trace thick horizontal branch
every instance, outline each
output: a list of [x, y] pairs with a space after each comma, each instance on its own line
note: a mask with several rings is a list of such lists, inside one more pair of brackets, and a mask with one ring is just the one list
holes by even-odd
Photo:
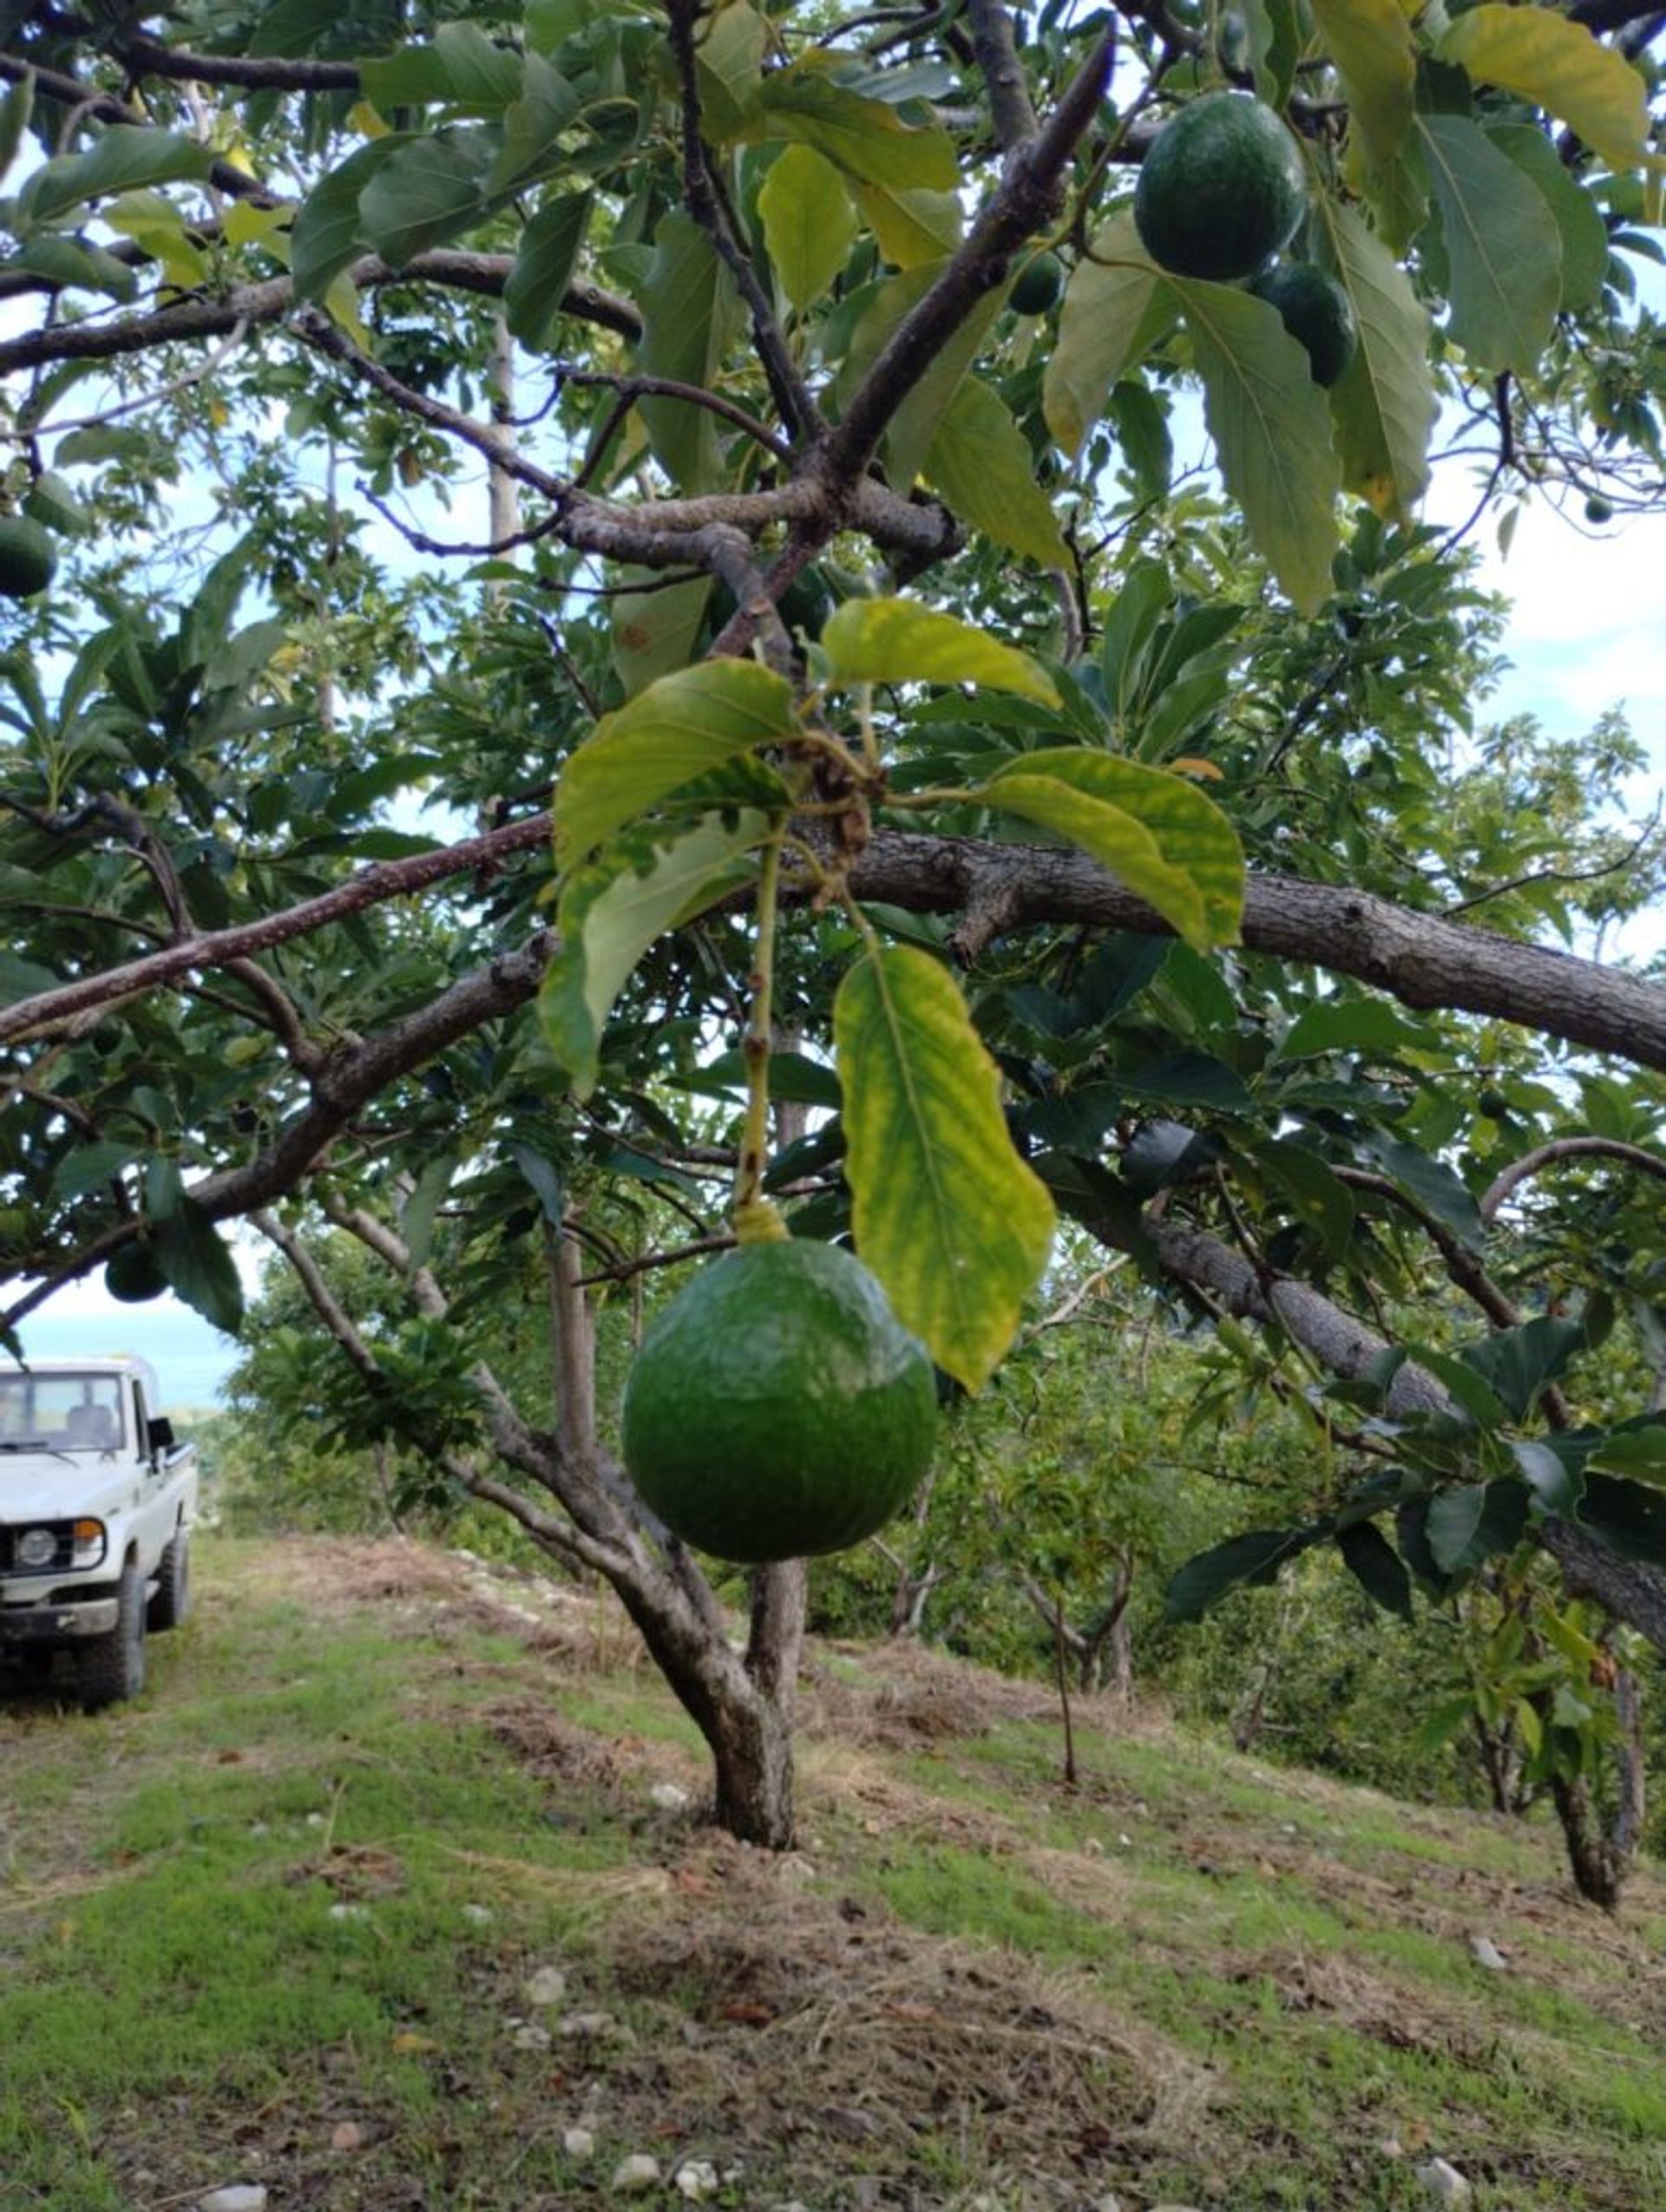
[[[1478, 1013], [1666, 1072], [1666, 988], [1622, 971], [1409, 910], [1372, 894], [1270, 874], [1250, 880], [1243, 936], [1248, 948], [1361, 979], [1415, 1007]], [[1069, 851], [881, 830], [849, 874], [856, 896], [934, 914], [986, 911], [998, 899], [1007, 932], [1053, 922], [1167, 936], [1168, 925], [1105, 870]], [[264, 951], [367, 907], [541, 846], [550, 837], [550, 816], [541, 813], [484, 835], [403, 861], [374, 865], [320, 898], [237, 927], [203, 935], [19, 1001], [0, 1012], [0, 1040], [27, 1036], [144, 990], [167, 986], [184, 973]]]
[[[1363, 980], [1413, 1008], [1478, 1013], [1666, 1072], [1666, 987], [1610, 966], [1415, 912], [1365, 892], [1269, 874], [1250, 877], [1242, 936], [1248, 948]], [[1108, 873], [1074, 852], [886, 831], [874, 837], [850, 880], [857, 895], [922, 912], [979, 911], [998, 902], [1008, 917], [1008, 932], [1042, 922], [1062, 922], [1158, 934], [1170, 933], [1159, 918]]]

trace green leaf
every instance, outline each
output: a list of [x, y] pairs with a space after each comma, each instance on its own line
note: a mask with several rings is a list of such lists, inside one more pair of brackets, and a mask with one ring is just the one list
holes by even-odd
[[35, 80], [32, 69], [8, 88], [0, 103], [0, 179], [8, 173], [20, 152], [32, 115]]
[[485, 184], [488, 195], [495, 196], [514, 188], [522, 188], [565, 162], [561, 140], [580, 111], [580, 97], [573, 87], [541, 56], [534, 52], [524, 56], [524, 88], [504, 115], [502, 146]]
[[830, 683], [836, 685], [918, 682], [943, 684], [970, 684], [1019, 695], [1053, 708], [1059, 704], [1057, 690], [1046, 671], [1030, 657], [956, 618], [905, 599], [847, 599], [828, 620], [821, 639]]
[[1560, 304], [1564, 311], [1576, 311], [1597, 305], [1608, 269], [1609, 240], [1603, 216], [1594, 200], [1563, 164], [1552, 142], [1538, 129], [1527, 124], [1489, 123], [1486, 135], [1527, 174], [1546, 200], [1560, 237]]
[[1363, 173], [1368, 175], [1394, 155], [1412, 121], [1416, 59], [1411, 22], [1400, 0], [1309, 0], [1319, 34], [1341, 78], [1348, 97], [1350, 135], [1357, 140]]
[[1373, 1132], [1361, 1148], [1413, 1200], [1450, 1227], [1470, 1249], [1479, 1251], [1485, 1237], [1485, 1226], [1473, 1198], [1459, 1177], [1442, 1162], [1404, 1142], [1382, 1132]]
[[492, 148], [483, 131], [439, 131], [416, 138], [397, 147], [376, 169], [358, 195], [360, 232], [368, 245], [393, 267], [401, 267], [415, 255], [471, 228], [487, 212], [486, 180]]
[[1299, 612], [1312, 614], [1331, 591], [1331, 562], [1339, 540], [1335, 508], [1340, 475], [1326, 394], [1311, 378], [1306, 351], [1286, 330], [1276, 310], [1257, 298], [1219, 285], [1169, 278], [1169, 287], [1181, 301], [1204, 393], [1205, 414], [1224, 480], [1241, 506], [1252, 538]]
[[862, 1257], [883, 1285], [901, 1320], [923, 1340], [937, 1364], [974, 1391], [981, 1386], [1010, 1345], [1025, 1301], [1046, 1265], [1054, 1226], [1053, 1204], [1045, 1187], [1013, 1150], [1002, 1111], [1000, 1078], [952, 977], [931, 957], [909, 946], [894, 946], [862, 958], [841, 982], [834, 1007], [834, 1036], [847, 1137], [846, 1175], [853, 1194], [855, 1239]]
[[1028, 442], [1004, 402], [988, 385], [970, 376], [961, 383], [942, 416], [925, 458], [923, 474], [964, 522], [1011, 551], [1046, 568], [1066, 566], [1069, 557], [1052, 505], [1036, 481], [1034, 458]]
[[392, 134], [361, 147], [311, 191], [296, 216], [291, 241], [291, 268], [297, 300], [321, 300], [335, 278], [366, 249], [359, 211], [359, 196], [381, 167], [412, 141], [410, 134]]
[[431, 1254], [438, 1210], [456, 1174], [458, 1162], [455, 1158], [444, 1155], [427, 1162], [400, 1211], [400, 1234], [413, 1266], [424, 1266]]
[[1408, 1021], [1385, 1001], [1374, 998], [1335, 998], [1314, 1001], [1303, 1008], [1277, 1047], [1277, 1057], [1289, 1061], [1338, 1052], [1359, 1053], [1374, 1057], [1393, 1057], [1407, 1051], [1427, 1051], [1439, 1042], [1428, 1031]]
[[1666, 1567], [1666, 1494], [1659, 1489], [1608, 1476], [1591, 1474], [1587, 1477], [1581, 1522], [1624, 1556]]
[[1218, 1601], [1236, 1588], [1271, 1585], [1276, 1579], [1281, 1567], [1315, 1543], [1325, 1530], [1310, 1527], [1290, 1529], [1257, 1530], [1243, 1534], [1188, 1560], [1170, 1580], [1164, 1597], [1164, 1619], [1177, 1623], [1199, 1620]]
[[564, 881], [558, 912], [560, 946], [540, 991], [539, 1010], [545, 1037], [580, 1098], [587, 1096], [598, 1081], [600, 1042], [609, 1011], [641, 956], [657, 939], [751, 874], [742, 859], [768, 831], [764, 815], [746, 812], [728, 819], [709, 814], [670, 841], [637, 835], [621, 839], [601, 861], [577, 870]]
[[1480, 367], [1532, 373], [1550, 339], [1560, 297], [1561, 241], [1550, 206], [1530, 179], [1467, 117], [1434, 113], [1419, 116], [1417, 124], [1447, 253], [1451, 337]]
[[[32, 236], [8, 266], [43, 276], [56, 287], [91, 290], [124, 303], [134, 298], [138, 285], [134, 270], [114, 255], [56, 232], [40, 232]], [[179, 238], [183, 244], [183, 227], [179, 226]]]
[[441, 24], [430, 43], [406, 46], [386, 56], [368, 58], [358, 63], [361, 90], [384, 116], [400, 107], [442, 104], [464, 113], [486, 116], [500, 115], [522, 95], [523, 60], [512, 48], [497, 44], [481, 29], [463, 21]]
[[1437, 48], [1442, 59], [1460, 65], [1472, 79], [1516, 94], [1560, 118], [1611, 167], [1623, 171], [1643, 162], [1649, 150], [1646, 89], [1643, 75], [1623, 53], [1604, 45], [1585, 28], [1545, 7], [1484, 4], [1470, 10], [1446, 28]]
[[1491, 1557], [1512, 1551], [1520, 1541], [1527, 1522], [1528, 1492], [1521, 1482], [1508, 1478], [1442, 1491], [1430, 1500], [1425, 1524], [1428, 1545], [1437, 1565], [1447, 1577], [1472, 1573]]
[[1131, 369], [1172, 318], [1173, 301], [1158, 270], [1139, 244], [1131, 210], [1125, 210], [1099, 232], [1072, 272], [1061, 306], [1057, 341], [1046, 362], [1043, 382], [1043, 409], [1049, 429], [1064, 452], [1073, 456], [1104, 410], [1111, 388]]
[[614, 662], [627, 696], [635, 696], [647, 685], [689, 664], [713, 587], [709, 576], [667, 585], [657, 572], [624, 565], [617, 572], [617, 592], [611, 603], [612, 647]]
[[68, 1151], [56, 1164], [51, 1179], [52, 1195], [61, 1201], [72, 1201], [102, 1188], [137, 1155], [142, 1147], [137, 1141], [96, 1140]]
[[1522, 1325], [1461, 1346], [1460, 1358], [1485, 1378], [1512, 1415], [1519, 1419], [1526, 1417], [1544, 1388], [1562, 1374], [1585, 1341], [1585, 1331], [1579, 1321], [1540, 1315]]
[[1309, 30], [1302, 0], [1243, 0], [1242, 11], [1245, 18], [1257, 94], [1269, 105], [1282, 109], [1289, 97]]
[[1359, 340], [1353, 358], [1328, 396], [1344, 487], [1387, 518], [1408, 518], [1421, 498], [1429, 481], [1428, 442], [1439, 409], [1428, 360], [1429, 316], [1396, 260], [1355, 211], [1327, 193], [1319, 199], [1314, 221], [1319, 258], [1346, 291], [1354, 311]]
[[1301, 1223], [1316, 1235], [1327, 1260], [1338, 1260], [1347, 1252], [1357, 1217], [1352, 1194], [1324, 1160], [1297, 1139], [1286, 1137], [1252, 1147], [1254, 1159], [1275, 1189], [1287, 1201]]
[[697, 50], [701, 128], [709, 144], [726, 144], [745, 134], [756, 101], [768, 30], [763, 16], [743, 0], [731, 0], [705, 15]]
[[134, 189], [207, 178], [216, 159], [212, 148], [193, 139], [145, 125], [108, 125], [88, 152], [49, 160], [26, 180], [14, 204], [10, 226], [20, 238], [34, 226], [91, 200]]
[[777, 278], [790, 303], [801, 314], [823, 297], [846, 262], [856, 230], [856, 217], [840, 173], [811, 147], [789, 144], [771, 167], [760, 192], [758, 202], [767, 252]]
[[1655, 1423], [1611, 1431], [1590, 1455], [1585, 1463], [1591, 1470], [1624, 1476], [1652, 1485], [1666, 1487], [1666, 1423]]
[[1576, 1517], [1584, 1495], [1583, 1469], [1572, 1465], [1551, 1446], [1534, 1439], [1512, 1438], [1509, 1446], [1522, 1476], [1542, 1510], [1567, 1517]]
[[[733, 280], [703, 229], [686, 213], [675, 209], [663, 218], [655, 234], [655, 258], [640, 291], [646, 330], [638, 351], [639, 364], [645, 373], [705, 388], [713, 380], [740, 321], [740, 299]], [[642, 399], [638, 404], [656, 458], [676, 485], [691, 493], [709, 487], [722, 473], [718, 422], [708, 409], [679, 400], [659, 397]]]
[[541, 350], [548, 344], [564, 311], [565, 297], [582, 246], [594, 199], [588, 193], [564, 193], [545, 202], [522, 231], [515, 264], [504, 285], [503, 304], [509, 333], [530, 350]]
[[1435, 1707], [1410, 1738], [1412, 1747], [1420, 1755], [1430, 1755], [1446, 1746], [1474, 1718], [1476, 1710], [1473, 1697], [1467, 1693], [1453, 1696]]
[[1237, 941], [1242, 919], [1244, 879], [1242, 848], [1229, 821], [1197, 786], [1183, 776], [1086, 748], [1055, 748], [1019, 756], [989, 780], [981, 795], [985, 802], [1036, 823], [1079, 846], [1156, 909], [1183, 938], [1200, 949]]
[[865, 184], [898, 189], [953, 192], [960, 182], [959, 165], [953, 141], [942, 128], [911, 128], [889, 103], [863, 98], [811, 68], [796, 65], [764, 75], [749, 134], [768, 139], [785, 139], [810, 147], [848, 175]]
[[1362, 1520], [1338, 1530], [1335, 1542], [1346, 1565], [1371, 1599], [1385, 1610], [1409, 1623], [1413, 1620], [1411, 1579], [1405, 1563], [1373, 1522]]
[[554, 819], [558, 859], [565, 867], [582, 860], [618, 829], [731, 759], [760, 746], [777, 745], [799, 735], [789, 683], [756, 663], [725, 659], [705, 662], [660, 678], [626, 705], [604, 717], [564, 766], [556, 786]]
[[244, 1315], [241, 1281], [231, 1250], [204, 1209], [196, 1201], [186, 1197], [162, 1227], [155, 1240], [158, 1261], [174, 1293], [215, 1326], [233, 1335], [239, 1331]]

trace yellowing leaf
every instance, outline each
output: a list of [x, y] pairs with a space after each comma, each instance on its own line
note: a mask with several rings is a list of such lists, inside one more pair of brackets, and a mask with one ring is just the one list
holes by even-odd
[[725, 659], [702, 663], [662, 677], [601, 721], [562, 769], [555, 793], [554, 820], [558, 857], [564, 867], [578, 861], [620, 829], [691, 783], [756, 748], [777, 744], [800, 733], [787, 681], [755, 663]]
[[1057, 690], [1044, 670], [1030, 657], [953, 616], [902, 599], [847, 599], [828, 620], [821, 638], [831, 682], [838, 685], [886, 683], [973, 684], [1017, 694], [1054, 707], [1059, 704]]
[[923, 473], [964, 522], [1010, 550], [1047, 568], [1066, 566], [1068, 555], [1052, 504], [1036, 481], [1033, 455], [1027, 440], [998, 394], [976, 378], [968, 378], [959, 387], [941, 419], [926, 456]]
[[1309, 0], [1318, 29], [1348, 94], [1351, 131], [1358, 136], [1365, 169], [1368, 173], [1393, 156], [1411, 123], [1416, 55], [1410, 25], [1398, 0]]
[[1125, 210], [1093, 239], [1089, 252], [1073, 269], [1063, 300], [1057, 342], [1044, 372], [1043, 406], [1049, 429], [1066, 454], [1074, 455], [1103, 411], [1112, 386], [1131, 369], [1172, 317], [1173, 298], [1162, 289], [1161, 273], [1138, 243], [1131, 210]]
[[1046, 1187], [1014, 1151], [1002, 1111], [999, 1071], [978, 1036], [958, 985], [943, 966], [918, 949], [901, 946], [868, 955], [847, 973], [834, 1002], [834, 1038], [842, 1090], [856, 1242], [862, 1259], [882, 1282], [901, 1321], [924, 1341], [936, 1363], [972, 1391], [981, 1387], [1012, 1342], [1024, 1303], [1046, 1262], [1055, 1221]]
[[1199, 950], [1238, 939], [1245, 878], [1242, 850], [1231, 823], [1210, 798], [1181, 776], [1127, 759], [1083, 747], [1048, 749], [1019, 756], [989, 780], [982, 795], [987, 803], [1035, 823], [1074, 843], [1116, 875]]
[[851, 189], [866, 219], [873, 230], [884, 259], [902, 271], [940, 260], [956, 251], [964, 232], [959, 195], [951, 191], [904, 188], [851, 180]]
[[1614, 168], [1625, 169], [1641, 163], [1648, 151], [1648, 122], [1644, 82], [1623, 55], [1604, 45], [1585, 27], [1544, 7], [1482, 4], [1452, 23], [1440, 42], [1440, 58], [1461, 65], [1472, 79], [1514, 93], [1558, 117]]

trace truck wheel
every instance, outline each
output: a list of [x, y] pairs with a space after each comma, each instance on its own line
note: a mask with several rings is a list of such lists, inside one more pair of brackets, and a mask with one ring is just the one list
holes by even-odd
[[157, 1588], [148, 1607], [147, 1626], [153, 1633], [168, 1630], [182, 1624], [189, 1615], [191, 1599], [188, 1541], [187, 1531], [180, 1528], [163, 1552], [159, 1567]]
[[146, 1583], [135, 1561], [129, 1559], [124, 1567], [118, 1591], [119, 1613], [115, 1627], [86, 1643], [79, 1655], [78, 1686], [82, 1710], [91, 1712], [139, 1694], [144, 1685], [146, 1672]]

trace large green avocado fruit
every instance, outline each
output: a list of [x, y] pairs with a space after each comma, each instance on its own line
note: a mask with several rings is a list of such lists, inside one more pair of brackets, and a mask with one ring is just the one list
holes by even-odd
[[1183, 277], [1236, 282], [1250, 276], [1289, 243], [1305, 212], [1306, 173], [1296, 141], [1273, 110], [1249, 95], [1221, 91], [1197, 98], [1181, 109], [1159, 132], [1142, 161], [1134, 200], [1135, 226], [1148, 252], [1163, 267]]
[[149, 1242], [142, 1240], [121, 1247], [111, 1257], [105, 1267], [105, 1287], [112, 1298], [123, 1302], [141, 1304], [161, 1295], [168, 1287], [167, 1279]]
[[56, 566], [56, 552], [51, 535], [39, 524], [25, 515], [0, 515], [0, 595], [19, 599], [30, 598], [44, 590], [52, 580]]
[[1348, 367], [1357, 345], [1357, 324], [1353, 306], [1344, 290], [1328, 275], [1312, 262], [1295, 261], [1280, 265], [1253, 279], [1248, 289], [1276, 309], [1288, 332], [1306, 350], [1313, 380], [1324, 388], [1334, 384]]
[[923, 1476], [932, 1451], [937, 1406], [932, 1364], [924, 1348], [898, 1321], [876, 1278], [843, 1248], [790, 1239], [743, 1246], [703, 1270], [651, 1325], [626, 1383], [622, 1415], [624, 1461], [642, 1501], [677, 1535], [696, 1548], [734, 1562], [757, 1563], [838, 1551], [870, 1535], [902, 1507]]

